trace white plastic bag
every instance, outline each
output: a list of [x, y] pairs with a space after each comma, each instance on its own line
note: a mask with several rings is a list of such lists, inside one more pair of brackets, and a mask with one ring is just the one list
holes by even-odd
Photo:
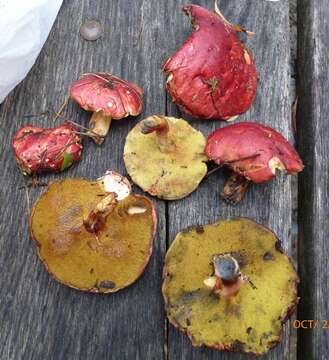
[[31, 67], [32, 67], [46, 40], [62, 3], [62, 0], [0, 0], [0, 104], [6, 96], [27, 74]]

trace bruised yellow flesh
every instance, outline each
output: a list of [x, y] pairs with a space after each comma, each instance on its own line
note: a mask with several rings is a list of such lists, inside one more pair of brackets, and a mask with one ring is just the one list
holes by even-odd
[[[251, 220], [243, 218], [218, 222], [179, 233], [167, 253], [165, 264], [163, 290], [168, 318], [172, 324], [187, 332], [194, 346], [204, 345], [224, 350], [234, 350], [257, 354], [262, 354], [266, 352], [280, 340], [282, 324], [287, 315], [297, 303], [297, 289], [298, 277], [288, 257], [276, 248], [277, 239], [272, 232]], [[247, 275], [256, 287], [254, 290], [248, 282], [242, 285], [237, 295], [229, 298], [218, 298], [203, 283], [204, 279], [214, 274], [211, 262], [214, 254], [231, 253], [239, 263], [242, 274]]]
[[169, 200], [180, 199], [188, 195], [196, 189], [201, 181], [207, 173], [207, 167], [205, 163], [207, 159], [204, 153], [206, 141], [202, 133], [196, 130], [192, 127], [184, 120], [171, 117], [165, 117], [169, 124], [169, 131], [168, 135], [170, 139], [174, 144], [173, 149], [167, 152], [160, 151], [155, 132], [146, 135], [141, 133], [140, 129], [141, 125], [137, 124], [130, 132], [127, 137], [124, 150], [124, 159], [127, 170], [133, 181], [145, 191], [157, 197]]
[[[150, 257], [155, 224], [152, 204], [147, 198], [130, 195], [118, 203], [114, 210], [107, 218], [105, 228], [98, 235], [98, 240], [94, 234], [87, 232], [83, 225], [83, 221], [100, 200], [106, 196], [99, 183], [80, 179], [68, 179], [51, 184], [35, 205], [31, 215], [31, 233], [38, 246], [39, 255], [51, 274], [59, 281], [67, 285], [78, 289], [101, 292], [114, 292], [134, 282], [142, 272]], [[146, 209], [144, 213], [128, 214], [128, 209]]]

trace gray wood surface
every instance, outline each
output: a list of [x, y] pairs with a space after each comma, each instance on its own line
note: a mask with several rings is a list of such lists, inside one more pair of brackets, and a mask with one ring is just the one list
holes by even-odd
[[[159, 218], [159, 226], [151, 260], [143, 276], [132, 286], [115, 294], [105, 296], [81, 293], [56, 283], [44, 270], [29, 236], [27, 223], [29, 208], [44, 188], [29, 189], [29, 202], [24, 187], [26, 181], [17, 169], [10, 145], [13, 134], [23, 124], [53, 126], [68, 118], [87, 126], [90, 115], [70, 102], [62, 117], [53, 123], [52, 116], [24, 118], [24, 115], [49, 111], [51, 115], [65, 100], [69, 84], [83, 73], [91, 71], [107, 71], [137, 83], [145, 90], [145, 109], [140, 117], [112, 123], [111, 132], [103, 146], [98, 147], [86, 138], [81, 162], [62, 174], [39, 177], [44, 182], [70, 176], [98, 177], [108, 168], [125, 173], [122, 155], [125, 136], [136, 121], [149, 114], [160, 113], [187, 118], [171, 101], [165, 92], [161, 66], [190, 33], [189, 21], [180, 10], [183, 0], [112, 0], [65, 0], [62, 8], [44, 48], [29, 75], [8, 97], [0, 107], [1, 191], [2, 220], [0, 224], [0, 360], [37, 359], [109, 359], [113, 360], [158, 359], [174, 360], [245, 359], [250, 357], [237, 354], [227, 354], [206, 349], [194, 349], [187, 338], [166, 322], [161, 291], [163, 257], [166, 249], [179, 231], [191, 225], [209, 223], [221, 218], [236, 216], [250, 217], [274, 230], [297, 265], [297, 250], [301, 278], [299, 319], [328, 320], [328, 234], [329, 197], [328, 188], [329, 166], [327, 161], [329, 129], [328, 120], [329, 106], [326, 97], [329, 88], [328, 61], [329, 6], [327, 0], [298, 0], [299, 23], [298, 82], [299, 107], [298, 114], [298, 148], [307, 167], [299, 179], [299, 235], [298, 249], [292, 218], [296, 179], [282, 175], [270, 183], [251, 187], [243, 202], [235, 207], [228, 206], [218, 198], [227, 173], [220, 171], [204, 180], [199, 189], [186, 199], [174, 202], [155, 201]], [[291, 97], [291, 66], [289, 16], [289, 0], [273, 1], [220, 0], [219, 5], [227, 19], [257, 33], [254, 38], [243, 38], [254, 53], [260, 78], [257, 98], [252, 108], [237, 120], [254, 120], [272, 126], [294, 142], [290, 113]], [[263, 359], [327, 359], [329, 355], [329, 332], [322, 329], [299, 331], [297, 353], [297, 332], [287, 322], [282, 344]], [[87, 42], [80, 37], [79, 28], [84, 20], [98, 19], [104, 27], [104, 36], [95, 42]], [[192, 124], [206, 135], [225, 123], [190, 119]], [[199, 0], [192, 2], [212, 8], [213, 0]]]
[[[257, 98], [251, 109], [237, 120], [253, 120], [271, 126], [280, 131], [292, 141], [289, 92], [290, 76], [289, 7], [287, 1], [274, 2], [256, 1], [227, 1], [219, 1], [220, 8], [225, 17], [230, 21], [244, 26], [249, 30], [256, 32], [256, 37], [245, 39], [247, 45], [254, 54], [260, 77]], [[173, 240], [177, 232], [189, 226], [200, 224], [209, 223], [221, 218], [240, 216], [249, 217], [274, 230], [282, 241], [286, 250], [293, 255], [296, 241], [291, 234], [292, 223], [291, 218], [292, 194], [291, 177], [280, 176], [275, 180], [264, 185], [252, 186], [243, 201], [235, 207], [229, 206], [218, 198], [225, 178], [224, 172], [217, 172], [206, 179], [196, 192], [181, 201], [173, 202], [168, 204], [168, 211], [169, 241]], [[193, 359], [197, 360], [214, 359], [242, 359], [250, 357], [237, 354], [225, 354], [203, 348], [194, 350], [186, 336], [169, 324], [169, 359]], [[168, 25], [168, 54], [175, 50], [183, 41], [190, 32], [189, 19], [182, 14], [179, 7], [186, 2], [182, 0], [172, 7], [168, 5], [169, 17], [170, 21]], [[292, 329], [288, 323], [285, 330], [282, 344], [263, 358], [270, 359], [296, 359], [296, 331]], [[221, 122], [202, 120], [192, 120], [193, 125], [207, 135], [215, 129], [226, 125]], [[168, 100], [168, 114], [187, 117]], [[204, 0], [193, 2], [211, 8], [213, 2]]]
[[329, 250], [328, 240], [329, 236], [329, 164], [328, 160], [329, 146], [329, 124], [328, 120], [329, 108], [328, 96], [329, 86], [328, 68], [329, 64], [328, 34], [329, 30], [329, 5], [327, 0], [299, 0], [298, 5], [299, 40], [298, 47], [298, 91], [299, 97], [298, 120], [299, 149], [304, 159], [306, 167], [300, 178], [299, 185], [299, 227], [300, 231], [299, 248], [299, 261], [300, 273], [303, 280], [300, 287], [301, 302], [299, 308], [298, 319], [305, 319], [318, 320], [318, 326], [312, 330], [300, 330], [298, 339], [299, 347], [298, 353], [301, 359], [307, 354], [307, 359], [326, 360], [329, 356], [329, 329], [323, 329], [324, 321], [329, 319], [329, 303], [328, 299], [329, 287], [329, 264], [328, 260]]

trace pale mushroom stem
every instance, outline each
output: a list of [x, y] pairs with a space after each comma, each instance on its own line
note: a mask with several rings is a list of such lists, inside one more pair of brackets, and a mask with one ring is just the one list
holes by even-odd
[[98, 111], [93, 113], [91, 117], [89, 125], [90, 129], [91, 130], [87, 132], [87, 135], [91, 137], [94, 141], [94, 142], [98, 144], [102, 144], [110, 128], [112, 118], [108, 115], [102, 111]]
[[117, 195], [114, 193], [109, 193], [106, 197], [101, 200], [89, 214], [86, 220], [83, 221], [83, 225], [88, 232], [96, 234], [101, 230], [105, 223], [108, 216], [113, 210], [118, 203], [117, 199]]
[[235, 205], [242, 200], [248, 188], [250, 181], [243, 176], [233, 173], [228, 179], [225, 184], [223, 190], [220, 195], [226, 202], [232, 205]]
[[144, 134], [148, 134], [154, 132], [156, 133], [156, 137], [159, 148], [161, 152], [170, 152], [174, 147], [174, 143], [170, 136], [170, 130], [168, 122], [166, 118], [162, 116], [157, 116], [155, 115], [146, 119], [141, 122], [141, 132]]

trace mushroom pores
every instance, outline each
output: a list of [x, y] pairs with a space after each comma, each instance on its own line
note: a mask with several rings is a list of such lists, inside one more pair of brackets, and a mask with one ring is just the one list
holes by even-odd
[[[188, 229], [179, 233], [168, 250], [165, 261], [163, 289], [167, 314], [170, 322], [181, 331], [186, 332], [194, 346], [206, 346], [220, 350], [238, 351], [260, 355], [265, 353], [280, 341], [283, 324], [296, 307], [298, 301], [297, 292], [298, 276], [288, 256], [284, 254], [274, 233], [251, 220], [245, 218], [229, 219], [212, 224]], [[215, 282], [209, 281], [214, 278], [215, 271], [213, 263], [213, 258], [221, 254], [228, 255], [234, 258], [238, 262], [243, 278], [249, 280], [242, 283], [231, 296], [217, 296], [210, 287], [215, 286]]]
[[258, 80], [258, 76], [252, 55], [244, 46], [237, 35], [239, 31], [243, 31], [241, 27], [230, 24], [217, 9], [213, 12], [196, 5], [188, 5], [183, 7], [184, 12], [190, 17], [193, 27], [193, 32], [179, 49], [164, 63], [163, 70], [167, 76], [166, 87], [172, 98], [173, 102], [182, 107], [185, 112], [197, 118], [230, 120], [247, 111], [255, 99]]
[[[207, 159], [204, 153], [205, 141], [203, 134], [192, 127], [182, 119], [154, 115], [147, 118], [136, 125], [129, 133], [126, 139], [124, 150], [124, 160], [126, 168], [133, 182], [150, 194], [166, 200], [173, 200], [180, 199], [188, 195], [196, 189], [201, 181], [207, 173], [207, 167], [205, 163]], [[150, 133], [146, 127], [151, 123], [160, 123], [152, 126], [157, 130]]]
[[47, 269], [59, 282], [76, 289], [93, 292], [106, 293], [115, 292], [131, 284], [141, 275], [147, 264], [152, 252], [152, 243], [155, 235], [157, 222], [155, 210], [152, 202], [143, 196], [131, 194], [118, 201], [111, 213], [107, 216], [103, 228], [97, 233], [88, 232], [84, 224], [88, 216], [99, 203], [106, 198], [102, 180], [90, 181], [83, 179], [67, 179], [51, 183], [46, 191], [37, 201], [32, 210], [30, 220], [30, 230], [38, 248], [38, 254]]
[[241, 122], [236, 124], [230, 125], [216, 130], [208, 136], [205, 152], [209, 159], [214, 161], [219, 164], [228, 166], [236, 173], [245, 177], [255, 183], [261, 183], [274, 178], [276, 174], [276, 170], [283, 170], [290, 174], [302, 171], [304, 166], [297, 152], [282, 135], [270, 127], [260, 124], [252, 122]]

